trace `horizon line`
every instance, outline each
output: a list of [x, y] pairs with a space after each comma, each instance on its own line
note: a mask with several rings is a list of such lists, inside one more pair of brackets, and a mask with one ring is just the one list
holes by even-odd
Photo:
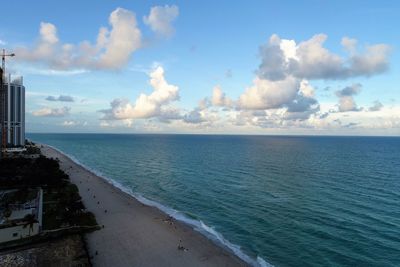
[[81, 134], [94, 135], [92, 134], [101, 135], [182, 135], [205, 136], [256, 136], [279, 137], [389, 137], [400, 138], [400, 135], [361, 135], [357, 134], [351, 135], [343, 135], [339, 134], [335, 135], [325, 134], [253, 134], [239, 133], [241, 134], [235, 133], [139, 133], [141, 132], [135, 133], [101, 132], [28, 132], [25, 134], [76, 134]]

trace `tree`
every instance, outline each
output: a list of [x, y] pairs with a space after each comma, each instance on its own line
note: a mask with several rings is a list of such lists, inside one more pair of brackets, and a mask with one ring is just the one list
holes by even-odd
[[31, 233], [31, 230], [33, 230], [33, 225], [38, 222], [33, 214], [28, 214], [24, 217], [24, 221], [26, 221], [26, 224], [22, 227], [25, 228], [28, 226], [29, 226], [29, 235], [28, 233], [29, 237]]
[[11, 215], [12, 213], [11, 209], [9, 209], [8, 204], [4, 212], [3, 213], [4, 218], [5, 216], [6, 221], [8, 221], [8, 219]]

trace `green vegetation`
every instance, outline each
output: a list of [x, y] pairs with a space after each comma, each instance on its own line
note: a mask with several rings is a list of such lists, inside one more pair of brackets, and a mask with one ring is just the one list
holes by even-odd
[[63, 226], [95, 226], [97, 223], [93, 214], [85, 210], [85, 209], [78, 192], [78, 188], [73, 184], [68, 184], [60, 188], [51, 188], [51, 190], [46, 190], [44, 194], [44, 211], [43, 228], [47, 230], [59, 228]]
[[1, 198], [2, 204], [1, 202], [0, 207], [3, 206], [7, 206], [10, 204], [22, 204], [28, 201], [35, 199], [37, 195], [36, 191], [29, 190], [28, 188], [23, 188], [19, 190], [11, 193], [12, 194], [6, 194]]
[[40, 148], [36, 146], [26, 146], [26, 149], [28, 149], [24, 152], [22, 153], [25, 154], [29, 155], [36, 154], [40, 154]]
[[24, 219], [27, 223], [28, 224], [24, 225], [25, 229], [27, 227], [29, 227], [29, 235], [33, 227], [34, 223], [38, 222], [37, 221], [34, 215], [33, 214], [29, 214], [25, 216]]
[[76, 185], [70, 183], [68, 175], [60, 169], [58, 161], [41, 156], [37, 158], [5, 158], [0, 161], [0, 190], [5, 189], [16, 188], [20, 189], [17, 194], [14, 194], [13, 199], [8, 199], [6, 203], [20, 203], [30, 198], [28, 188], [35, 188], [40, 187], [44, 190], [43, 198], [44, 205], [43, 210], [43, 230], [50, 230], [73, 226], [98, 226], [93, 214], [85, 210], [85, 208], [82, 202]]
[[64, 186], [69, 183], [69, 177], [64, 172], [60, 170], [59, 165], [57, 161], [41, 156], [36, 159], [24, 158], [5, 158], [0, 161], [0, 189], [12, 187], [12, 188], [19, 187], [45, 187], [50, 189]]

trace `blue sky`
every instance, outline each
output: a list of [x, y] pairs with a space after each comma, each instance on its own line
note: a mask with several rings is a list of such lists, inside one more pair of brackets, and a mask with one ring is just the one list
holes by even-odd
[[[16, 52], [17, 56], [9, 61], [8, 66], [14, 75], [23, 75], [27, 93], [27, 130], [33, 132], [109, 132], [128, 133], [143, 132], [289, 134], [400, 135], [399, 62], [397, 25], [400, 6], [395, 0], [381, 3], [374, 1], [103, 1], [10, 1], [2, 5], [7, 10], [18, 10], [18, 13], [8, 12], [0, 18], [0, 44], [8, 50]], [[106, 27], [104, 44], [97, 41], [101, 27]], [[59, 96], [71, 96], [73, 101], [46, 101], [50, 95], [52, 100], [65, 99]], [[67, 53], [64, 45], [72, 45]], [[113, 16], [115, 24], [108, 23]], [[276, 60], [283, 55], [284, 61]], [[283, 66], [282, 73], [276, 73]]]

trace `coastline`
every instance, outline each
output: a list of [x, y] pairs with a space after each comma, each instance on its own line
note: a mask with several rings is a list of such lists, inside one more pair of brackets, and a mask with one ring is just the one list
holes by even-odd
[[[77, 185], [84, 204], [95, 215], [99, 225], [105, 225], [100, 230], [87, 234], [88, 249], [94, 266], [247, 266], [251, 263], [245, 261], [226, 248], [221, 247], [186, 223], [174, 219], [151, 203], [145, 204], [126, 192], [79, 164], [59, 150], [42, 143], [42, 154], [50, 158], [58, 158], [60, 162], [60, 168], [70, 176], [71, 182]], [[179, 244], [182, 248], [178, 249]]]

